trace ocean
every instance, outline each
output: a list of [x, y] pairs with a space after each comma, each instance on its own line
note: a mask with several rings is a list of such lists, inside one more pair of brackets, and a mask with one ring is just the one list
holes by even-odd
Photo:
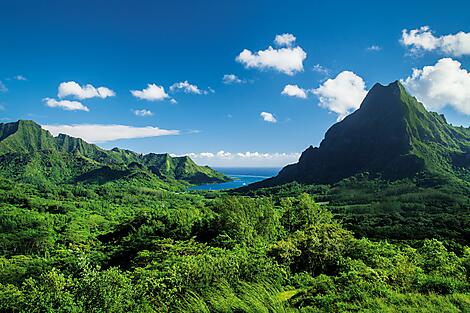
[[233, 181], [215, 184], [207, 184], [195, 186], [191, 187], [190, 190], [222, 190], [238, 188], [246, 185], [266, 179], [275, 176], [280, 170], [280, 168], [227, 168], [229, 167], [219, 168], [215, 167], [214, 169], [234, 179]]

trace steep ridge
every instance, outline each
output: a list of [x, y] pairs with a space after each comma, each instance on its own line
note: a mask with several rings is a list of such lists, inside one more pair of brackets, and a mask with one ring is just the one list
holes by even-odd
[[35, 182], [39, 181], [64, 182], [82, 181], [87, 182], [101, 182], [135, 176], [148, 177], [155, 176], [170, 183], [176, 180], [188, 182], [192, 184], [220, 182], [230, 180], [226, 176], [206, 166], [198, 166], [188, 157], [172, 157], [167, 154], [153, 154], [143, 155], [127, 150], [115, 148], [111, 150], [106, 150], [80, 139], [61, 134], [55, 137], [32, 121], [21, 120], [13, 123], [0, 123], [0, 175], [14, 179]]
[[356, 174], [366, 172], [388, 179], [396, 179], [413, 176], [423, 172], [439, 175], [455, 175], [457, 170], [468, 171], [470, 156], [470, 128], [456, 127], [448, 124], [443, 116], [433, 112], [428, 112], [421, 103], [407, 93], [404, 87], [397, 81], [385, 86], [377, 84], [370, 90], [359, 109], [331, 127], [327, 132], [319, 147], [310, 147], [303, 152], [298, 162], [284, 167], [277, 176], [249, 186], [254, 189], [273, 186], [295, 181], [303, 183], [333, 183]]

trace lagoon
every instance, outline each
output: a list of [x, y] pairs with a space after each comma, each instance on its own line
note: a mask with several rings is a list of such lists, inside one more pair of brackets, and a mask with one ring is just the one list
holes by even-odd
[[241, 187], [275, 176], [279, 172], [280, 168], [213, 168], [216, 170], [223, 173], [229, 177], [233, 178], [233, 181], [215, 184], [207, 184], [195, 186], [191, 187], [190, 190], [221, 190], [232, 189]]

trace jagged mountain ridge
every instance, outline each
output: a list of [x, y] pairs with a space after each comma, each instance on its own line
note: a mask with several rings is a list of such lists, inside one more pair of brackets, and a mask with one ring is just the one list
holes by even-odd
[[152, 153], [145, 155], [117, 148], [106, 150], [81, 139], [62, 134], [55, 137], [32, 121], [21, 120], [11, 123], [0, 123], [0, 173], [9, 178], [33, 180], [39, 179], [55, 182], [67, 182], [78, 181], [101, 182], [125, 177], [130, 175], [155, 176], [166, 181], [179, 180], [193, 184], [221, 182], [230, 179], [224, 175], [206, 166], [200, 166], [196, 164], [188, 157], [172, 157], [168, 154], [156, 154]]
[[327, 132], [319, 147], [310, 147], [303, 152], [298, 162], [284, 167], [277, 176], [250, 186], [250, 188], [269, 187], [295, 181], [303, 183], [334, 183], [344, 178], [366, 172], [389, 179], [412, 177], [418, 173], [425, 172], [440, 175], [455, 175], [457, 170], [468, 171], [470, 166], [470, 128], [456, 127], [448, 124], [443, 115], [427, 111], [421, 103], [408, 94], [400, 82], [397, 81], [386, 86], [377, 84], [370, 90], [359, 109], [331, 127]]

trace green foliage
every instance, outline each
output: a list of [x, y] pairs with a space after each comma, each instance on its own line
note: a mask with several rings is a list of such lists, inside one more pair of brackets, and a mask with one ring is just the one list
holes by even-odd
[[337, 272], [341, 257], [346, 254], [353, 240], [352, 235], [337, 224], [333, 223], [331, 224], [320, 223], [306, 226], [303, 230], [299, 230], [294, 233], [285, 240], [280, 241], [271, 248], [270, 254], [282, 264], [289, 266], [295, 272], [307, 272], [313, 275], [317, 275], [321, 273], [333, 274]]
[[253, 244], [257, 240], [261, 240], [265, 242], [269, 242], [275, 239], [278, 235], [280, 229], [279, 214], [270, 199], [260, 198], [256, 199], [241, 197], [227, 197], [214, 200], [214, 210], [218, 214], [218, 218], [214, 222], [212, 227], [218, 234], [214, 241], [219, 245], [226, 246], [230, 246], [243, 243], [249, 245]]
[[[216, 193], [207, 196], [197, 193], [185, 193], [176, 188], [131, 179], [110, 181], [105, 183], [43, 184], [23, 183], [0, 177], [0, 312], [288, 312], [411, 311], [420, 312], [435, 311], [462, 312], [470, 305], [470, 249], [462, 244], [463, 240], [451, 241], [453, 225], [441, 224], [433, 230], [444, 240], [432, 239], [393, 243], [354, 237], [347, 217], [367, 203], [372, 211], [361, 209], [362, 226], [382, 210], [393, 207], [392, 215], [404, 211], [405, 202], [396, 202], [396, 198], [427, 206], [452, 199], [452, 208], [458, 212], [460, 200], [436, 189], [434, 195], [412, 182], [406, 181], [389, 183], [358, 176], [333, 186], [305, 186], [296, 184], [268, 190], [254, 197]], [[327, 207], [345, 220], [343, 225]], [[388, 199], [388, 203], [380, 207], [383, 199]]]
[[419, 240], [429, 238], [434, 238], [442, 240], [452, 239], [468, 245], [470, 236], [470, 185], [459, 184], [452, 180], [443, 180], [434, 176], [426, 175], [413, 179], [406, 179], [391, 181], [375, 177], [369, 174], [360, 174], [340, 181], [332, 185], [310, 185], [295, 183], [252, 191], [246, 194], [257, 197], [271, 195], [274, 201], [281, 202], [285, 197], [306, 193], [310, 194], [321, 206], [332, 212], [337, 219], [341, 220], [344, 227], [352, 231], [358, 237], [365, 237], [379, 239], [410, 240]]
[[283, 209], [282, 223], [285, 229], [290, 232], [301, 229], [304, 225], [324, 223], [330, 223], [333, 217], [331, 213], [317, 204], [307, 193], [302, 193], [300, 196], [283, 198], [280, 200], [280, 204]]

